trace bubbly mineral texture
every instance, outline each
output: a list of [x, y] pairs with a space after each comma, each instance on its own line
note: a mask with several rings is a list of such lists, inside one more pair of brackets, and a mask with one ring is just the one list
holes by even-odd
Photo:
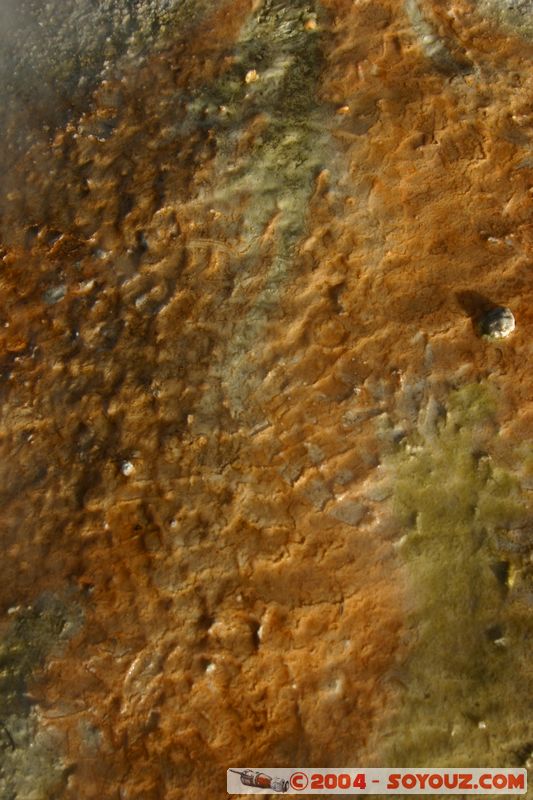
[[[529, 4], [477, 0], [127, 0], [25, 2], [0, 4], [2, 55], [0, 242], [0, 537], [0, 798], [16, 800], [224, 800], [228, 766], [533, 766], [531, 642], [533, 586], [531, 344], [532, 339], [533, 27]], [[493, 341], [511, 327], [510, 308], [519, 323], [505, 342]]]

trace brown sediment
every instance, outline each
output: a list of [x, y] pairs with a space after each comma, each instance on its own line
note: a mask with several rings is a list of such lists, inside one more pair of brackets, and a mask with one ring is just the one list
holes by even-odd
[[[333, 145], [311, 137], [308, 172], [280, 166], [276, 178], [283, 203], [262, 205], [261, 187], [239, 183], [239, 172], [257, 177], [259, 160], [283, 153], [265, 114], [246, 113], [244, 88], [231, 109], [239, 80], [255, 67], [261, 87], [261, 64], [237, 60], [238, 39], [257, 4], [230, 2], [212, 16], [192, 41], [182, 42], [96, 92], [93, 110], [57, 133], [51, 146], [35, 150], [12, 172], [3, 211], [3, 384], [5, 569], [1, 608], [76, 586], [84, 607], [84, 625], [32, 686], [43, 725], [62, 735], [61, 757], [70, 768], [64, 798], [196, 798], [225, 795], [225, 769], [232, 765], [343, 765], [376, 758], [376, 740], [399, 703], [397, 667], [411, 642], [405, 628], [407, 575], [393, 544], [399, 533], [380, 474], [398, 439], [415, 432], [421, 412], [432, 397], [445, 404], [454, 387], [485, 380], [499, 391], [497, 456], [512, 466], [512, 447], [530, 425], [529, 336], [530, 166], [526, 165], [531, 77], [515, 78], [525, 49], [516, 39], [495, 33], [488, 48], [484, 23], [440, 22], [479, 72], [444, 74], [421, 49], [407, 15], [391, 3], [325, 2], [317, 25], [301, 24], [310, 36], [324, 36], [313, 109]], [[472, 323], [480, 302], [508, 304], [518, 328], [502, 346], [480, 340]], [[294, 234], [285, 228], [292, 187], [302, 206], [290, 211]], [[285, 96], [268, 111], [278, 122], [285, 110]]]
[[[349, 17], [339, 20], [339, 45], [331, 55], [324, 94], [335, 103], [352, 104], [352, 116], [344, 116], [336, 136], [345, 144], [352, 190], [323, 229], [335, 243], [335, 259], [349, 259], [352, 293], [347, 304], [353, 324], [361, 326], [360, 350], [371, 363], [376, 358], [373, 341], [393, 364], [421, 370], [421, 360], [406, 343], [410, 333], [431, 336], [434, 380], [440, 374], [448, 378], [459, 369], [477, 379], [506, 372], [515, 376], [505, 395], [523, 407], [530, 394], [524, 359], [531, 313], [527, 303], [531, 168], [521, 163], [527, 156], [526, 112], [533, 88], [529, 74], [522, 69], [518, 83], [516, 73], [528, 48], [521, 41], [493, 33], [485, 37], [483, 48], [474, 50], [481, 74], [443, 77], [424, 58], [404, 17], [381, 4], [369, 3], [352, 7]], [[460, 298], [469, 291], [485, 297], [490, 304], [509, 302], [525, 324], [503, 352], [480, 343], [472, 333], [471, 314]], [[384, 19], [384, 30], [371, 31], [376, 8]], [[361, 116], [369, 121], [367, 136], [351, 131], [360, 124]], [[374, 243], [370, 254], [363, 249], [366, 242]], [[366, 335], [371, 317], [372, 335]], [[354, 248], [354, 239], [364, 246]], [[360, 109], [362, 95], [366, 108]]]
[[[267, 212], [259, 228], [258, 255], [241, 228], [247, 213], [246, 193], [219, 206], [208, 195], [218, 188], [214, 123], [202, 124], [202, 107], [187, 126], [182, 90], [191, 96], [221, 78], [233, 61], [227, 52], [248, 7], [233, 4], [207, 24], [203, 36], [155, 59], [119, 84], [107, 83], [95, 97], [95, 110], [56, 134], [51, 148], [30, 154], [38, 166], [27, 171], [25, 190], [10, 196], [2, 224], [11, 254], [5, 258], [4, 291], [10, 293], [6, 349], [20, 354], [6, 360], [9, 448], [23, 440], [4, 509], [10, 543], [5, 571], [11, 578], [3, 600], [4, 608], [66, 585], [77, 586], [84, 605], [84, 624], [63, 654], [57, 652], [33, 687], [42, 725], [60, 735], [68, 769], [64, 797], [190, 797], [224, 793], [225, 770], [229, 764], [343, 762], [359, 751], [387, 694], [380, 681], [396, 657], [401, 616], [390, 545], [353, 524], [370, 511], [350, 502], [335, 515], [335, 492], [366, 475], [378, 459], [371, 426], [358, 454], [336, 444], [343, 431], [340, 416], [321, 427], [333, 399], [351, 393], [354, 376], [327, 377], [347, 333], [331, 317], [330, 301], [324, 303], [321, 322], [294, 320], [294, 339], [274, 297], [273, 314], [258, 325], [257, 353], [246, 355], [264, 381], [250, 394], [238, 355], [239, 317], [253, 322], [257, 299], [269, 302], [262, 270], [279, 248], [279, 214]], [[255, 116], [236, 149], [243, 162], [253, 158]], [[235, 265], [252, 258], [250, 287], [233, 291], [240, 278]], [[314, 409], [303, 389], [318, 380], [321, 397]], [[301, 362], [297, 370], [282, 363], [294, 357]], [[242, 420], [237, 407], [244, 395], [246, 407]], [[28, 168], [18, 165], [16, 182]]]

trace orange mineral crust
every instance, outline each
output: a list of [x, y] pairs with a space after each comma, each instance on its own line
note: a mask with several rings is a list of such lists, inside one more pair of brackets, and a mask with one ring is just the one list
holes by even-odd
[[[489, 2], [230, 0], [199, 4], [185, 35], [180, 16], [141, 55], [126, 50], [68, 121], [36, 123], [28, 147], [2, 159], [1, 240], [2, 548], [0, 717], [4, 739], [0, 796], [35, 800], [200, 800], [226, 797], [226, 769], [231, 766], [532, 766], [528, 724], [532, 538], [528, 517], [532, 484], [530, 344], [531, 338], [532, 47], [527, 31]], [[500, 340], [485, 334], [488, 316], [508, 307], [517, 328]]]

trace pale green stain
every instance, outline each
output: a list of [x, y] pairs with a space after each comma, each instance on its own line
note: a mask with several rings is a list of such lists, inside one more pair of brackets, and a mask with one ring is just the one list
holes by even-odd
[[410, 573], [409, 656], [393, 677], [400, 687], [399, 710], [382, 736], [388, 766], [513, 766], [525, 762], [529, 730], [531, 687], [530, 653], [531, 615], [524, 601], [526, 589], [520, 554], [512, 544], [511, 530], [525, 521], [526, 501], [517, 478], [491, 460], [490, 449], [497, 432], [494, 417], [498, 399], [488, 387], [477, 383], [452, 392], [442, 417], [401, 445], [388, 464], [393, 473], [394, 513], [405, 531], [397, 547]]
[[31, 699], [30, 689], [33, 678], [45, 667], [48, 658], [59, 653], [82, 624], [82, 611], [77, 601], [70, 595], [64, 599], [45, 593], [33, 606], [16, 609], [10, 624], [4, 623], [0, 632], [0, 797], [4, 800], [48, 800], [62, 795], [68, 776], [68, 770], [55, 750], [58, 742], [53, 735], [42, 729], [39, 723], [39, 709]]

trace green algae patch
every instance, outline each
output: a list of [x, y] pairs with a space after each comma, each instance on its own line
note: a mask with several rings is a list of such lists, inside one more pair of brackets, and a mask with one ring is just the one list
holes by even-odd
[[[220, 178], [216, 200], [223, 203], [224, 197], [232, 207], [239, 196], [249, 198], [244, 229], [238, 233], [247, 246], [264, 233], [274, 214], [281, 212], [277, 249], [280, 260], [291, 258], [305, 228], [309, 202], [316, 176], [325, 162], [325, 153], [331, 150], [328, 134], [324, 131], [328, 110], [318, 97], [319, 81], [324, 62], [324, 36], [320, 33], [306, 31], [305, 20], [321, 16], [320, 4], [304, 0], [295, 0], [290, 4], [274, 0], [265, 0], [257, 11], [246, 20], [233, 53], [234, 64], [212, 85], [204, 87], [200, 107], [205, 117], [205, 109], [213, 109], [209, 122], [217, 134], [217, 170]], [[236, 142], [248, 135], [250, 123], [261, 119], [261, 134], [254, 137], [253, 147], [245, 148], [242, 155], [237, 155]], [[274, 290], [278, 282], [273, 268], [271, 278]], [[284, 276], [285, 268], [281, 265], [278, 270]]]
[[14, 610], [11, 622], [4, 628], [0, 641], [0, 795], [4, 800], [26, 797], [38, 800], [56, 796], [66, 780], [67, 773], [58, 756], [59, 745], [54, 740], [53, 734], [40, 730], [36, 710], [29, 691], [32, 677], [45, 663], [47, 658], [58, 651], [77, 629], [81, 620], [81, 612], [76, 603], [65, 603], [57, 597], [45, 594], [33, 606]]
[[[265, 0], [256, 6], [244, 21], [231, 53], [230, 64], [214, 81], [204, 86], [188, 107], [188, 125], [209, 130], [215, 144], [214, 179], [210, 194], [203, 197], [220, 214], [219, 233], [215, 224], [210, 236], [236, 245], [227, 269], [233, 292], [219, 313], [234, 320], [221, 362], [211, 368], [223, 385], [225, 397], [232, 414], [252, 427], [263, 418], [251, 411], [250, 398], [260, 389], [262, 378], [249, 354], [261, 339], [270, 322], [280, 315], [280, 299], [296, 279], [300, 244], [305, 236], [309, 220], [309, 204], [316, 187], [316, 179], [326, 164], [331, 168], [336, 150], [328, 130], [332, 109], [320, 96], [320, 81], [329, 34], [321, 23], [326, 15], [319, 2], [305, 0]], [[205, 408], [209, 409], [217, 399], [206, 395]], [[310, 20], [317, 22], [316, 29], [309, 29], [306, 23]]]
[[531, 596], [523, 566], [526, 550], [516, 545], [516, 531], [526, 524], [526, 502], [518, 478], [493, 462], [490, 443], [498, 434], [495, 420], [496, 398], [489, 388], [477, 383], [458, 390], [449, 396], [446, 411], [432, 426], [423, 425], [390, 459], [394, 477], [394, 514], [405, 532], [397, 546], [411, 575], [411, 606], [408, 612], [411, 635], [410, 657], [399, 674], [402, 696], [393, 729], [384, 740], [386, 761], [389, 766], [515, 766], [524, 764], [528, 756], [531, 680], [528, 653], [532, 627], [525, 597]]

